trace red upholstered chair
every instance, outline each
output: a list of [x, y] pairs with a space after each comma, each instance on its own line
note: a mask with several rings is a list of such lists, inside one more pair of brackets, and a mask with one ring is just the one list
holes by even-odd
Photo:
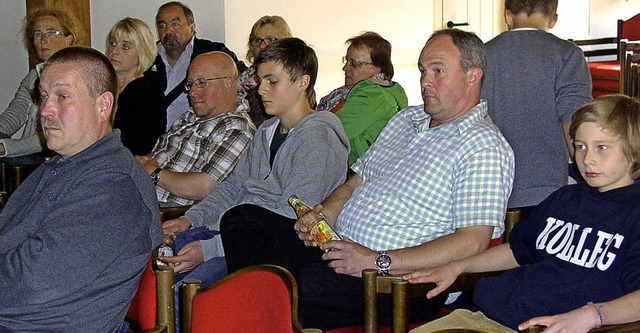
[[132, 301], [126, 317], [132, 324], [131, 332], [158, 332], [175, 333], [175, 309], [173, 288], [174, 280], [173, 270], [166, 267], [160, 267], [156, 264], [157, 254], [157, 247], [153, 252], [142, 275], [139, 288]]
[[[570, 40], [576, 45], [582, 47], [592, 76], [593, 89], [592, 94], [594, 98], [603, 95], [624, 92], [620, 78], [621, 75], [620, 40], [624, 39], [633, 41], [640, 40], [640, 13], [626, 20], [618, 20], [617, 37], [612, 37], [595, 39], [579, 40]], [[601, 60], [603, 56], [609, 56], [612, 60]]]
[[249, 267], [236, 271], [218, 282], [202, 290], [200, 281], [194, 280], [183, 281], [181, 296], [181, 328], [183, 333], [220, 332], [230, 333], [261, 332], [277, 332], [281, 333], [302, 331], [298, 322], [297, 308], [298, 300], [296, 281], [289, 271], [281, 267], [273, 265], [260, 265]]

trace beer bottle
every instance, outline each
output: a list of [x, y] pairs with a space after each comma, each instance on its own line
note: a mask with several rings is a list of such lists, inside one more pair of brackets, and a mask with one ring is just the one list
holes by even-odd
[[158, 259], [156, 261], [158, 267], [168, 267], [171, 265], [159, 259], [161, 257], [170, 257], [174, 256], [174, 253], [172, 248], [173, 242], [173, 238], [174, 240], [173, 234], [169, 234], [164, 236], [161, 246], [158, 248], [158, 252], [157, 255]]
[[[310, 234], [318, 246], [328, 241], [333, 240], [341, 240], [341, 238], [331, 227], [326, 221], [323, 216], [321, 220], [314, 224], [310, 230]], [[296, 195], [292, 195], [288, 201], [295, 211], [298, 218], [300, 218], [306, 213], [313, 209], [300, 200]]]

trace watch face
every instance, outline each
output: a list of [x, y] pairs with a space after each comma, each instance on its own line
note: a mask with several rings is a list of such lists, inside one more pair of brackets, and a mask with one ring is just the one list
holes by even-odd
[[378, 255], [376, 259], [376, 266], [380, 269], [386, 269], [390, 268], [391, 264], [391, 258], [388, 254], [384, 253], [382, 253]]

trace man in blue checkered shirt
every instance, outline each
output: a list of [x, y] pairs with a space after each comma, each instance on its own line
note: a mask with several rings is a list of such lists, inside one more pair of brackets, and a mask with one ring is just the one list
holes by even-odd
[[[374, 144], [351, 168], [356, 173], [311, 212], [296, 223], [298, 235], [308, 246], [316, 246], [308, 233], [309, 227], [323, 215], [344, 240], [326, 242], [319, 248], [332, 250], [322, 254], [322, 260], [295, 269], [300, 291], [300, 317], [304, 327], [317, 327], [324, 330], [361, 323], [362, 309], [361, 272], [367, 268], [376, 268], [383, 274], [401, 274], [439, 265], [484, 251], [489, 245], [491, 239], [499, 237], [503, 231], [506, 206], [512, 187], [514, 170], [514, 155], [507, 142], [488, 116], [486, 102], [479, 100], [486, 60], [482, 41], [472, 33], [451, 29], [433, 33], [420, 54], [418, 65], [421, 75], [421, 88], [424, 105], [406, 108], [391, 119]], [[435, 316], [443, 300], [426, 301], [427, 305], [419, 310], [426, 316]]]

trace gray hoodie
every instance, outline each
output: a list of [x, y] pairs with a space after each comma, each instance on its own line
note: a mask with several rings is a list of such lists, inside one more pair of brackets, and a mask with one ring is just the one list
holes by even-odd
[[[200, 202], [187, 211], [185, 215], [191, 222], [194, 227], [206, 226], [213, 230], [219, 230], [221, 216], [229, 209], [238, 205], [248, 203], [262, 207], [289, 218], [296, 218], [295, 212], [288, 204], [288, 198], [294, 194], [309, 205], [318, 204], [338, 186], [344, 182], [347, 174], [347, 159], [349, 151], [348, 139], [340, 121], [335, 115], [329, 112], [312, 112], [292, 128], [276, 154], [271, 168], [269, 161], [271, 140], [280, 120], [276, 117], [266, 120], [258, 129], [251, 144], [227, 179], [222, 182]], [[204, 260], [225, 255], [219, 236], [211, 240], [202, 241]]]

